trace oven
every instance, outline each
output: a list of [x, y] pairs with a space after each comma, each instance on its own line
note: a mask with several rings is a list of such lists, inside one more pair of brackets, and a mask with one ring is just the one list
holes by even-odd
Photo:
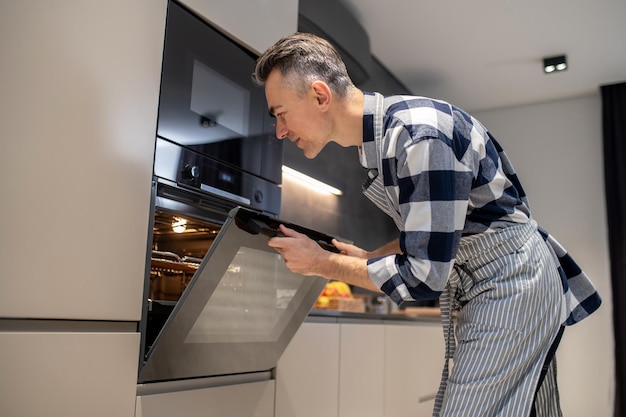
[[287, 269], [281, 256], [267, 244], [268, 237], [277, 235], [281, 223], [308, 235], [325, 248], [332, 250], [332, 237], [279, 219], [200, 190], [195, 191], [165, 182], [157, 178], [154, 184], [154, 208], [152, 241], [142, 334], [144, 338], [144, 350], [139, 373], [139, 383], [144, 384], [204, 377], [218, 377], [249, 374], [252, 379], [262, 374], [268, 380], [280, 356], [314, 304], [327, 280], [317, 277], [306, 277], [293, 273]]
[[[301, 276], [288, 271], [280, 255], [266, 244], [268, 237], [276, 235], [280, 223], [282, 146], [275, 138], [272, 121], [268, 114], [263, 90], [252, 82], [251, 75], [256, 57], [176, 2], [169, 2], [153, 175], [151, 217], [142, 318], [140, 324], [142, 340], [138, 377], [139, 385], [144, 393], [164, 384], [187, 384], [191, 380], [222, 380], [237, 375], [237, 381], [271, 379], [271, 372], [293, 335], [309, 313], [326, 282], [323, 278]], [[293, 224], [286, 224], [314, 239], [329, 250], [333, 250], [330, 236]]]

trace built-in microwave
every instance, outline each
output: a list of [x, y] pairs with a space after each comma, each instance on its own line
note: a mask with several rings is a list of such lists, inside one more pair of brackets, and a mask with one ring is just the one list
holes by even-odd
[[[157, 152], [162, 154], [173, 149], [181, 149], [187, 161], [185, 166], [177, 167], [177, 183], [185, 182], [210, 193], [216, 194], [270, 214], [279, 215], [282, 155], [282, 142], [275, 139], [273, 121], [268, 112], [263, 88], [254, 83], [252, 76], [256, 55], [177, 3], [170, 1], [168, 6], [157, 132]], [[193, 159], [206, 161], [204, 167], [199, 166]], [[158, 149], [164, 146], [169, 150]]]

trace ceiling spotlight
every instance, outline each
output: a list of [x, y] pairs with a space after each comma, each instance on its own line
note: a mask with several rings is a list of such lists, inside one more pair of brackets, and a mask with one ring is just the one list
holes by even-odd
[[565, 70], [568, 68], [566, 56], [564, 55], [559, 56], [544, 58], [543, 62], [544, 64], [544, 73], [550, 73], [557, 72]]

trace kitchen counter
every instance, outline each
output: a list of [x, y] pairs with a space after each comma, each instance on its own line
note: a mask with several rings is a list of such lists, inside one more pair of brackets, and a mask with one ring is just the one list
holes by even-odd
[[306, 320], [308, 322], [353, 322], [357, 321], [370, 322], [440, 322], [440, 311], [438, 307], [413, 307], [402, 310], [389, 314], [348, 312], [332, 310], [318, 309], [312, 309], [309, 314]]

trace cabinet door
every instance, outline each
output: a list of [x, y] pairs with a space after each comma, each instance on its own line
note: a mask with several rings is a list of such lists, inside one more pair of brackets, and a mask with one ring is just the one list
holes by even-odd
[[433, 322], [414, 325], [390, 324], [386, 326], [385, 379], [385, 417], [424, 417], [431, 416], [434, 403], [434, 398], [438, 389], [445, 352], [441, 324]]
[[385, 326], [381, 324], [341, 324], [341, 331], [339, 387], [339, 417], [379, 417], [383, 415], [384, 371], [385, 343]]
[[137, 409], [135, 417], [205, 417], [209, 416], [230, 417], [274, 417], [274, 380], [243, 384], [158, 394], [137, 397]]
[[69, 1], [3, 1], [0, 16], [0, 38], [12, 41], [3, 43], [0, 88], [3, 103], [0, 116], [3, 138], [0, 144], [0, 193], [2, 197], [2, 215], [0, 219], [0, 317], [139, 321], [140, 317], [145, 270], [152, 169], [167, 0], [117, 1], [95, 2]]
[[339, 359], [340, 325], [330, 323], [304, 323], [297, 332], [280, 359], [276, 369], [276, 417], [337, 417], [339, 400]]
[[135, 333], [0, 332], [0, 415], [5, 417], [59, 416], [122, 417], [133, 417], [135, 409], [137, 358], [139, 354], [139, 335]]
[[298, 12], [298, 0], [268, 0], [260, 1], [238, 0], [223, 1], [207, 0], [180, 0], [187, 6], [251, 49], [258, 53], [263, 52], [282, 37], [293, 33], [297, 30]]

